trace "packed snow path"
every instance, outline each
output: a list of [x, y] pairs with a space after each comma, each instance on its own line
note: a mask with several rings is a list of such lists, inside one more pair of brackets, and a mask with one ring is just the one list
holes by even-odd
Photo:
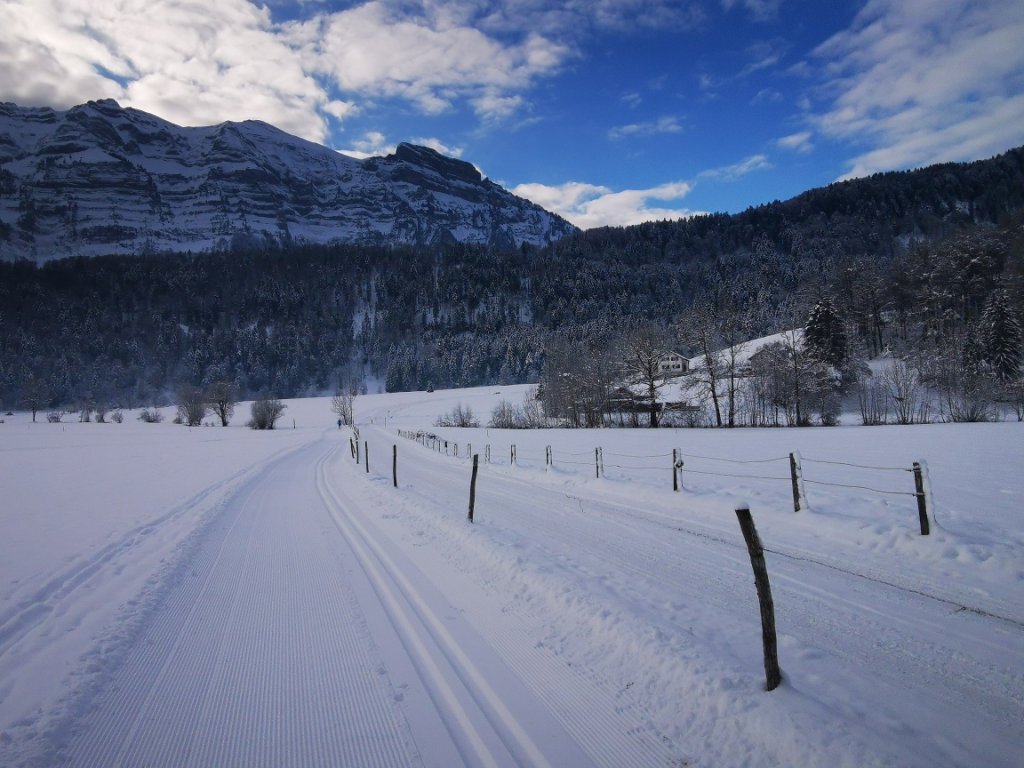
[[[282, 460], [236, 494], [207, 534], [180, 582], [169, 591], [152, 620], [89, 714], [74, 726], [75, 734], [65, 753], [71, 766], [409, 766], [589, 765], [594, 763], [517, 676], [428, 582], [379, 533], [345, 492], [340, 473], [338, 440], [314, 444]], [[658, 742], [647, 744], [635, 737], [636, 723], [598, 702], [591, 713], [591, 726], [612, 733], [607, 764], [623, 764], [620, 760], [667, 764], [668, 754]], [[583, 695], [591, 691], [564, 674], [561, 680], [547, 680]]]

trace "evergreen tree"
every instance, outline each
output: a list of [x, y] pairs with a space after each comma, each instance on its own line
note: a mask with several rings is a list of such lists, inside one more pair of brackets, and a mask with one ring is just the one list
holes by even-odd
[[822, 299], [815, 304], [807, 319], [804, 332], [804, 347], [814, 360], [827, 364], [840, 371], [845, 370], [848, 366], [849, 357], [847, 341], [841, 317], [830, 299]]
[[992, 293], [987, 303], [980, 321], [980, 357], [990, 366], [995, 377], [1002, 383], [1008, 383], [1017, 378], [1020, 369], [1022, 336], [1020, 324], [1011, 312], [1006, 292], [998, 289]]

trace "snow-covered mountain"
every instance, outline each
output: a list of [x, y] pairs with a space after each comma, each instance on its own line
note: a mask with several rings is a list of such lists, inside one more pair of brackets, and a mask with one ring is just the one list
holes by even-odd
[[0, 259], [28, 258], [41, 261], [68, 256], [191, 250], [197, 252], [255, 244], [319, 243], [428, 244], [452, 241], [514, 247], [525, 243], [542, 245], [573, 232], [573, 225], [485, 179], [469, 162], [448, 158], [428, 148], [401, 143], [393, 155], [358, 160], [291, 135], [260, 121], [228, 122], [216, 126], [185, 128], [105, 99], [61, 111], [0, 103]]

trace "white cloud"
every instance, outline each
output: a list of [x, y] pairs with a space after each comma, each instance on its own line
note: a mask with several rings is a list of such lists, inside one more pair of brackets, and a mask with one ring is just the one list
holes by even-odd
[[471, 25], [471, 8], [465, 4], [401, 4], [375, 0], [344, 10], [287, 25], [288, 38], [301, 49], [307, 68], [327, 78], [344, 92], [412, 101], [427, 115], [448, 110], [456, 99], [467, 97], [481, 116], [492, 119], [508, 116], [523, 104], [519, 93], [532, 85], [536, 79], [556, 72], [572, 53], [569, 47], [532, 32], [517, 42], [504, 43]]
[[755, 154], [738, 163], [706, 170], [699, 173], [697, 178], [708, 178], [726, 181], [734, 181], [752, 172], [769, 169], [773, 167], [765, 154]]
[[851, 160], [845, 179], [879, 171], [974, 158], [996, 153], [1024, 142], [1024, 3], [1018, 0], [869, 0], [849, 29], [830, 38], [815, 51], [826, 78], [830, 107], [815, 118], [817, 129], [826, 135], [864, 145], [868, 148]]
[[652, 206], [650, 201], [668, 201], [681, 200], [691, 191], [692, 185], [687, 182], [672, 182], [646, 189], [614, 191], [608, 187], [578, 182], [570, 182], [557, 186], [532, 183], [518, 185], [511, 190], [515, 194], [528, 199], [548, 210], [556, 213], [582, 229], [604, 226], [625, 226], [656, 220], [685, 218], [700, 213], [684, 208], [672, 208]]
[[775, 144], [781, 148], [804, 154], [811, 152], [815, 146], [811, 143], [812, 131], [802, 131], [779, 138]]
[[410, 143], [431, 148], [443, 155], [454, 158], [461, 158], [464, 152], [464, 148], [460, 147], [453, 147], [446, 144], [439, 139], [432, 137], [415, 137], [410, 139]]
[[336, 118], [344, 114], [343, 102], [332, 100], [302, 67], [296, 53], [275, 33], [267, 10], [244, 0], [225, 0], [200, 5], [186, 0], [170, 0], [158, 4], [132, 0], [111, 0], [101, 3], [84, 0], [5, 0], [0, 9], [0, 70], [4, 71], [2, 97], [22, 103], [67, 107], [91, 98], [109, 97], [185, 125], [207, 124], [258, 117], [311, 140], [322, 141], [327, 134], [324, 112]]
[[385, 135], [377, 130], [365, 133], [363, 138], [354, 142], [351, 148], [336, 150], [342, 154], [358, 159], [365, 159], [369, 157], [387, 155], [395, 152], [397, 145], [388, 143]]
[[[324, 142], [332, 122], [347, 120], [368, 99], [390, 97], [408, 100], [424, 113], [436, 115], [458, 102], [469, 104], [483, 120], [503, 119], [526, 107], [524, 93], [540, 79], [558, 71], [574, 53], [572, 27], [561, 27], [564, 43], [531, 30], [523, 16], [518, 32], [497, 37], [480, 30], [480, 22], [495, 4], [476, 0], [371, 0], [338, 11], [316, 5], [302, 21], [274, 24], [269, 8], [252, 0], [165, 0], [155, 3], [142, 0], [3, 0], [0, 7], [0, 99], [65, 108], [92, 98], [112, 98], [184, 125], [213, 124], [226, 120], [261, 119], [306, 138]], [[507, 11], [524, 0], [506, 0], [498, 6]]]
[[646, 136], [681, 133], [683, 129], [676, 117], [666, 116], [654, 121], [613, 127], [608, 134], [610, 139], [617, 140], [632, 136]]

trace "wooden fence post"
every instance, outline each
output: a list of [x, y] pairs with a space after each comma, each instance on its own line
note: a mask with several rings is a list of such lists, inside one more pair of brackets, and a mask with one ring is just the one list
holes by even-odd
[[468, 510], [468, 519], [471, 524], [474, 520], [475, 498], [475, 492], [478, 470], [478, 455], [473, 455], [473, 461]]
[[360, 462], [360, 449], [358, 436], [355, 441], [355, 460], [358, 466]]
[[803, 489], [802, 466], [801, 468], [799, 453], [794, 451], [789, 454], [791, 474], [792, 489], [794, 508], [795, 513], [801, 511], [802, 507], [801, 500], [806, 498]]
[[393, 445], [393, 487], [398, 488], [397, 477], [397, 445]]
[[485, 463], [490, 463], [490, 456], [491, 452], [489, 443], [485, 446]]
[[600, 464], [599, 455], [600, 449], [595, 447], [595, 476], [599, 479], [601, 475], [600, 468]]
[[516, 453], [516, 447], [513, 443], [510, 447], [510, 464], [515, 467], [517, 458]]
[[546, 469], [550, 469], [553, 464], [553, 453], [550, 445], [546, 447]]
[[764, 555], [764, 551], [748, 508], [740, 508], [735, 510], [743, 536], [747, 546], [753, 570], [761, 617], [766, 689], [771, 692], [781, 683], [781, 672], [779, 667], [773, 603]]
[[364, 456], [366, 471], [366, 473], [369, 473], [368, 458], [368, 442], [364, 440]]
[[350, 449], [351, 455], [353, 459], [356, 459], [356, 451], [355, 444], [352, 438], [350, 436]]
[[918, 509], [921, 535], [930, 535], [930, 529], [924, 480], [924, 471], [921, 462], [913, 462], [913, 472], [915, 484], [915, 493]]
[[681, 463], [679, 460], [679, 454], [678, 449], [673, 449], [672, 455], [673, 475], [673, 492], [679, 492], [679, 479], [678, 474], [681, 467]]

